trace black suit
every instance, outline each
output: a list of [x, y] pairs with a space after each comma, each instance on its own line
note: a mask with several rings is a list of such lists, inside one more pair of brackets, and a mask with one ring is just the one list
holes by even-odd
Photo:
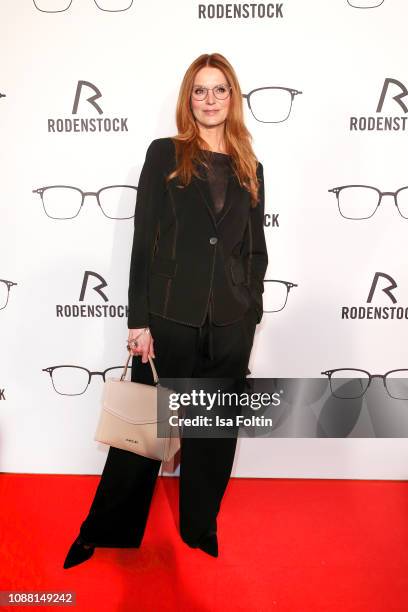
[[[261, 180], [261, 203], [250, 211], [249, 195], [232, 176], [229, 181], [224, 209], [216, 221], [212, 207], [208, 182], [195, 178], [187, 189], [180, 189], [174, 179], [166, 189], [163, 178], [174, 166], [174, 145], [170, 138], [153, 140], [149, 147], [139, 182], [129, 288], [129, 328], [150, 327], [155, 343], [155, 365], [160, 378], [233, 378], [240, 384], [246, 375], [256, 324], [262, 317], [263, 280], [268, 260], [263, 229], [264, 194], [262, 164], [258, 165], [258, 175]], [[139, 546], [143, 538], [160, 462], [128, 451], [111, 447], [89, 514], [82, 524], [80, 532], [85, 541], [93, 542], [98, 546]], [[233, 465], [238, 431], [234, 427], [233, 435], [224, 438], [206, 437], [199, 438], [182, 435], [180, 455], [180, 490], [179, 499], [180, 533], [184, 541], [191, 546], [200, 546], [201, 539], [218, 528], [216, 520]], [[150, 363], [142, 363], [140, 356], [132, 359], [132, 381], [147, 384], [153, 384]]]
[[176, 177], [167, 184], [163, 178], [175, 168], [175, 147], [171, 138], [158, 138], [149, 145], [139, 182], [134, 224], [134, 236], [131, 260], [128, 299], [129, 307], [128, 328], [137, 328], [149, 326], [149, 312], [180, 323], [198, 327], [204, 324], [210, 301], [212, 306], [212, 320], [215, 325], [226, 325], [241, 319], [250, 307], [255, 309], [257, 323], [261, 320], [263, 312], [263, 282], [268, 262], [268, 258], [263, 226], [264, 202], [263, 165], [258, 163], [257, 175], [260, 180], [260, 201], [256, 208], [250, 208], [250, 194], [241, 186], [233, 173], [229, 179], [224, 207], [218, 219], [214, 215], [208, 182], [193, 176], [191, 183], [183, 189]]

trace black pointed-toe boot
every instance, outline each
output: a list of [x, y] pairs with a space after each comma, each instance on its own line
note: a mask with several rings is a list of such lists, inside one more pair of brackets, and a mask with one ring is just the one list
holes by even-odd
[[186, 537], [186, 533], [182, 530], [180, 532], [181, 538], [186, 544], [192, 548], [199, 548], [208, 554], [214, 557], [218, 557], [217, 523], [216, 518], [211, 521], [210, 527], [204, 532], [196, 543], [192, 544], [190, 537]]
[[66, 569], [77, 565], [89, 559], [93, 555], [95, 547], [91, 544], [85, 543], [79, 535], [71, 546], [69, 550], [66, 558], [64, 562], [63, 568]]
[[197, 547], [199, 548], [208, 554], [214, 557], [218, 557], [218, 541], [216, 532], [212, 531], [204, 535], [200, 540]]

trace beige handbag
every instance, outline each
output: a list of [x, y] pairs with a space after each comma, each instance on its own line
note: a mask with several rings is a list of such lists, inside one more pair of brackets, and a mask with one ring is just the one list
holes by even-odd
[[155, 367], [151, 357], [149, 359], [155, 384], [151, 385], [124, 380], [132, 354], [130, 352], [120, 379], [113, 378], [109, 379], [104, 383], [102, 399], [102, 409], [94, 440], [150, 458], [165, 461], [170, 460], [180, 447], [180, 438], [178, 426], [169, 424], [169, 414], [165, 414], [160, 420], [160, 434], [167, 437], [157, 437], [158, 417], [158, 401], [160, 392], [160, 403], [173, 391], [160, 385]]

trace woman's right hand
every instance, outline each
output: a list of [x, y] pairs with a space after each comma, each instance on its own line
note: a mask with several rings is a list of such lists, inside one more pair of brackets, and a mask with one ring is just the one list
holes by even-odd
[[[154, 347], [154, 341], [149, 329], [150, 328], [138, 328], [134, 329], [129, 329], [128, 340], [128, 344], [130, 352], [134, 355], [142, 355], [142, 362], [145, 363], [147, 362], [149, 357], [155, 358]], [[137, 346], [132, 342], [136, 340]]]

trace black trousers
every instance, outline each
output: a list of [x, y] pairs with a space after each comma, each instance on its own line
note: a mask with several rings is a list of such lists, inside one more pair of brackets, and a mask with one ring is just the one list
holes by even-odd
[[[185, 325], [151, 314], [149, 327], [153, 336], [156, 357], [154, 361], [159, 377], [201, 378], [222, 377], [245, 379], [256, 326], [255, 313], [249, 310], [245, 317], [239, 321], [225, 326], [214, 326], [208, 316], [201, 329]], [[136, 547], [140, 545], [145, 529], [151, 501], [161, 462], [110, 446], [105, 466], [88, 515], [81, 526], [80, 533], [84, 540], [103, 547]], [[191, 546], [196, 546], [199, 538], [212, 529], [216, 531], [216, 518], [229, 480], [234, 459], [237, 440], [236, 436], [227, 438], [205, 437], [201, 438], [181, 437], [180, 457], [179, 500], [179, 521], [181, 538]], [[132, 381], [153, 384], [152, 374], [149, 362], [143, 364], [139, 355], [132, 358]]]

